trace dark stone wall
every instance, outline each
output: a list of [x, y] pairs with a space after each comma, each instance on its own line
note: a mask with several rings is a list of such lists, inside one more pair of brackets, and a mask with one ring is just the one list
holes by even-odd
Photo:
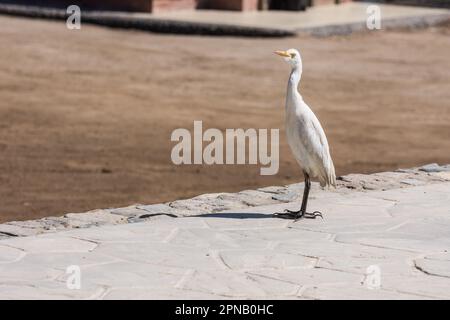
[[78, 5], [83, 9], [100, 10], [102, 9], [128, 11], [147, 11], [147, 12], [151, 10], [151, 4], [152, 0], [82, 0], [0, 0], [0, 3], [16, 4], [38, 6], [43, 7], [66, 8], [70, 5]]
[[[166, 11], [184, 9], [192, 9], [196, 8], [203, 9], [241, 10], [253, 10], [257, 9], [259, 0], [0, 0], [0, 3], [27, 5], [33, 6], [57, 8], [66, 8], [70, 5], [77, 5], [84, 10], [126, 11], [149, 12]], [[288, 0], [291, 1], [301, 1], [299, 0]]]
[[97, 10], [120, 11], [126, 11], [149, 12], [173, 10], [182, 9], [195, 8], [200, 0], [0, 0], [0, 3], [17, 4], [34, 6], [58, 8], [66, 8], [70, 5], [78, 5], [83, 10]]

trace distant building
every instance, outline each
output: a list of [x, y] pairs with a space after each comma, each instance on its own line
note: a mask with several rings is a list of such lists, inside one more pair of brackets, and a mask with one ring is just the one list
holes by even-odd
[[67, 7], [68, 5], [77, 4], [83, 9], [106, 10], [134, 11], [139, 12], [155, 12], [179, 10], [190, 9], [205, 9], [228, 10], [240, 11], [263, 10], [303, 10], [309, 6], [353, 1], [351, 0], [0, 0], [0, 3], [6, 3], [25, 4], [41, 6], [62, 7]]

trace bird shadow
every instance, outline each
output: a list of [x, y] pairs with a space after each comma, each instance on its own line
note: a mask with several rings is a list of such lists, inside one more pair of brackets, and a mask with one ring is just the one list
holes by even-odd
[[272, 214], [268, 213], [259, 213], [255, 212], [247, 213], [231, 212], [233, 213], [210, 213], [202, 214], [191, 216], [190, 217], [212, 218], [237, 219], [267, 219], [274, 218], [278, 218]]

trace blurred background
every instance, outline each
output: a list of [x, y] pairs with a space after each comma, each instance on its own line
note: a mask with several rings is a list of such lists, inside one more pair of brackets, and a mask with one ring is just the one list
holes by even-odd
[[[313, 21], [323, 9], [333, 18], [346, 6], [355, 5], [350, 1], [166, 0], [0, 1], [0, 58], [0, 222], [35, 218], [100, 208], [124, 206], [135, 203], [158, 203], [212, 192], [233, 192], [257, 187], [295, 183], [302, 180], [301, 172], [291, 154], [284, 135], [284, 99], [289, 69], [272, 51], [279, 49], [298, 48], [303, 56], [303, 75], [300, 87], [303, 97], [320, 119], [327, 134], [338, 175], [353, 173], [370, 173], [420, 165], [433, 162], [450, 163], [450, 26], [449, 21], [426, 27], [393, 28], [319, 37], [303, 32], [287, 37], [256, 37], [162, 34], [131, 29], [111, 28], [82, 23], [82, 30], [67, 30], [65, 20], [32, 19], [11, 14], [10, 5], [20, 5], [25, 12], [29, 6], [63, 8], [70, 4], [78, 4], [82, 9], [133, 11], [152, 18], [153, 14], [171, 12], [173, 20], [179, 14], [197, 19], [194, 11], [202, 11], [202, 20], [209, 14], [232, 20], [263, 24], [261, 9], [272, 29], [275, 20], [283, 31], [282, 21]], [[174, 166], [171, 161], [171, 132], [178, 127], [192, 130], [194, 120], [202, 120], [204, 128], [280, 128], [280, 170], [276, 176], [259, 176], [259, 165]], [[450, 8], [450, 1], [380, 1], [400, 8], [412, 4], [416, 9], [433, 7]]]

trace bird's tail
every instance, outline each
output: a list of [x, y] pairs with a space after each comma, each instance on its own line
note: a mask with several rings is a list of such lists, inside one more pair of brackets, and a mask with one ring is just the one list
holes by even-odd
[[336, 186], [336, 177], [335, 170], [333, 162], [330, 157], [330, 168], [328, 176], [329, 185], [335, 188]]
[[325, 169], [325, 172], [322, 173], [324, 173], [320, 182], [321, 187], [336, 187], [336, 178], [334, 165], [332, 160], [330, 156], [330, 158], [328, 164]]

